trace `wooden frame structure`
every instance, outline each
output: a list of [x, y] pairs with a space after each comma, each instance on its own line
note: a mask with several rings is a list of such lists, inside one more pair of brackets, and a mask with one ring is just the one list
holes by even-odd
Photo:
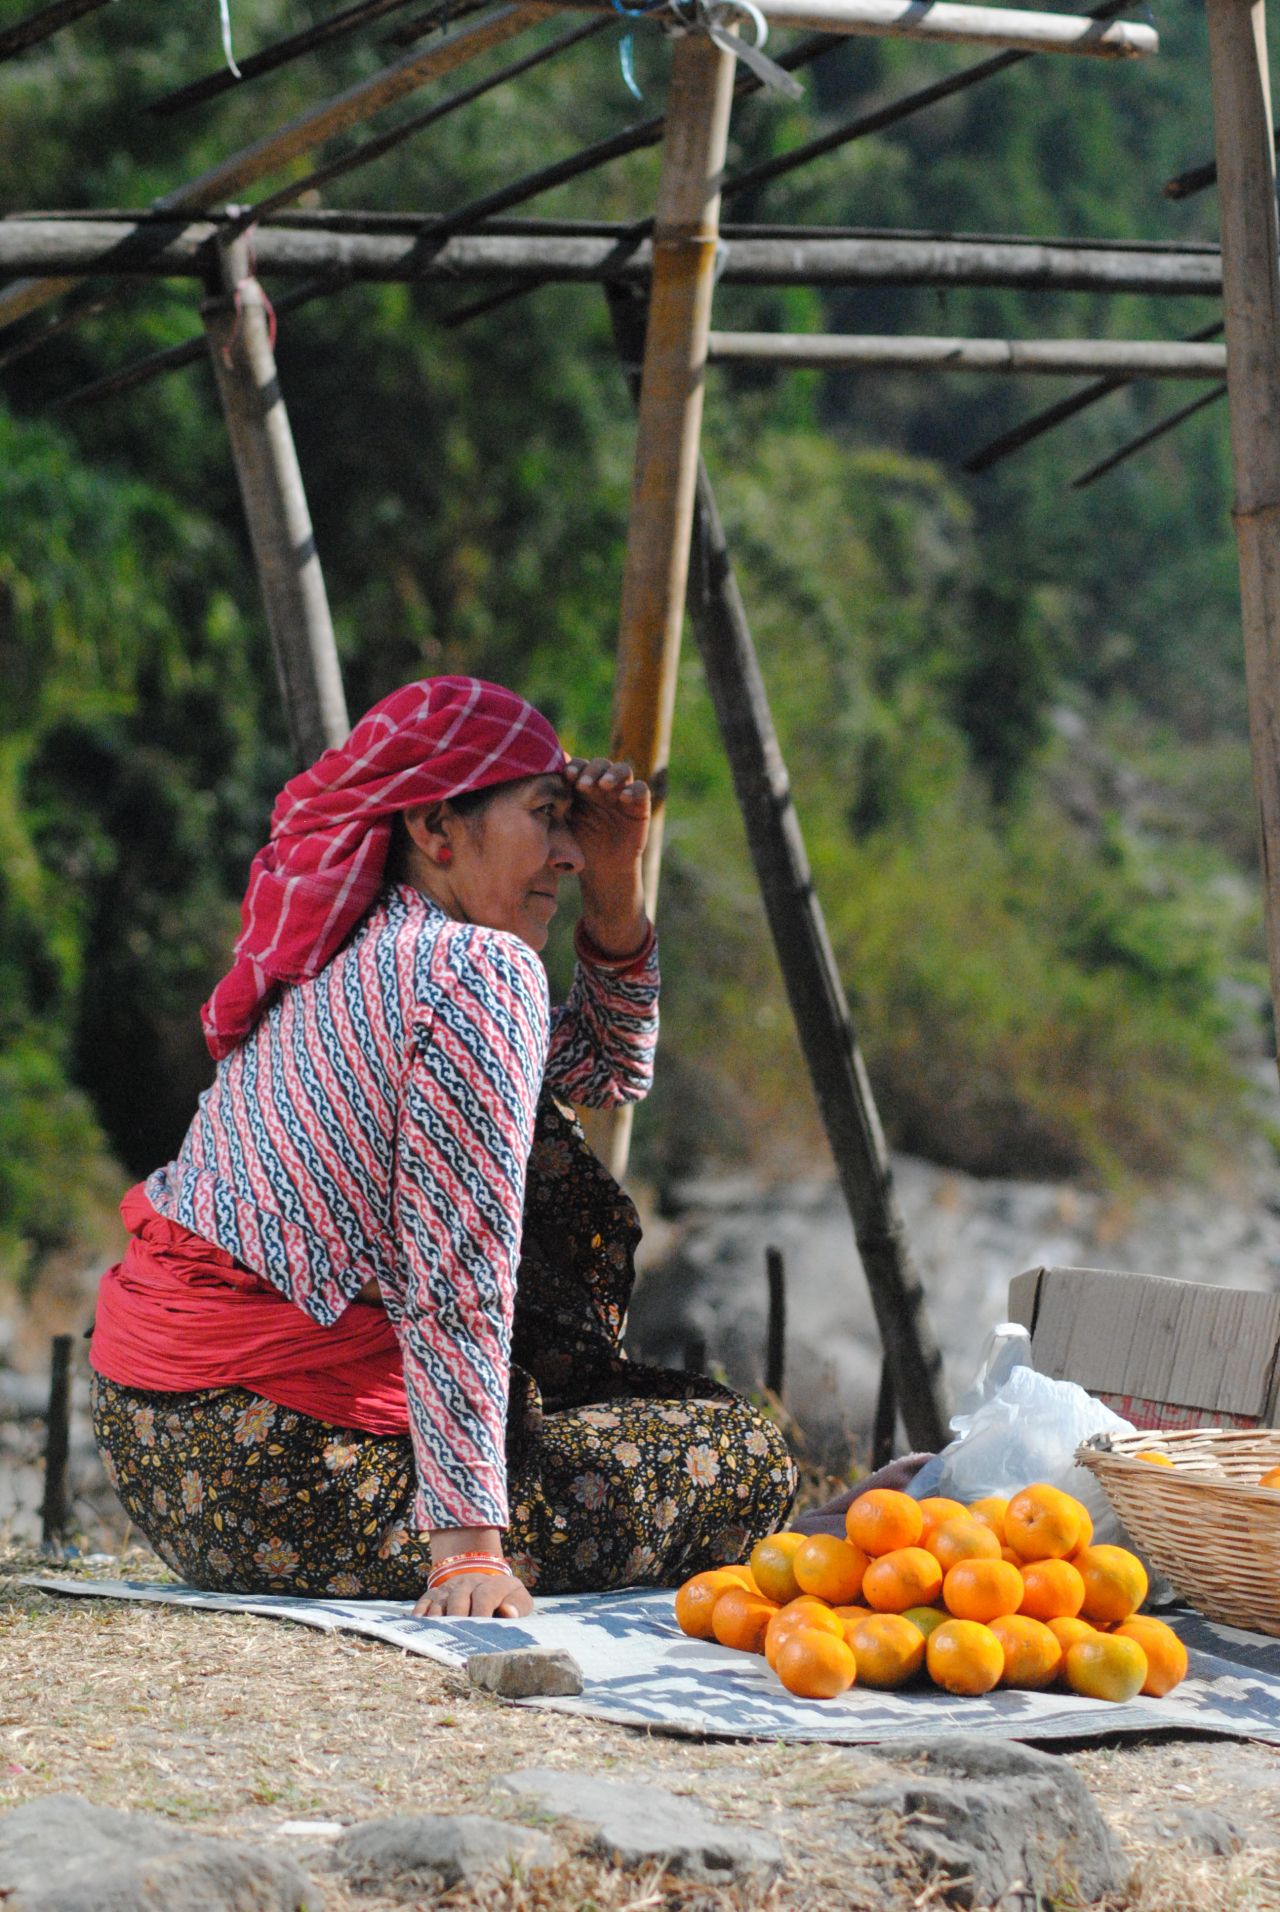
[[[673, 40], [667, 112], [444, 217], [283, 214], [309, 183], [346, 172], [557, 49], [528, 56], [247, 209], [226, 202], [432, 81], [566, 10], [607, 14], [607, 0], [461, 0], [451, 30], [424, 49], [414, 44], [442, 15], [438, 5], [397, 32], [410, 49], [374, 76], [311, 108], [168, 194], [146, 213], [29, 214], [0, 219], [0, 337], [0, 367], [112, 297], [83, 282], [191, 276], [205, 282], [204, 335], [81, 393], [97, 397], [202, 357], [207, 339], [246, 509], [294, 748], [305, 759], [346, 733], [346, 711], [321, 571], [275, 367], [258, 273], [300, 280], [276, 309], [363, 279], [473, 280], [497, 285], [460, 319], [555, 280], [604, 283], [638, 401], [636, 451], [619, 631], [614, 743], [654, 785], [659, 811], [645, 879], [654, 908], [680, 634], [688, 598], [748, 828], [767, 912], [876, 1307], [890, 1383], [911, 1440], [932, 1447], [945, 1437], [946, 1394], [920, 1283], [912, 1267], [878, 1120], [812, 884], [761, 677], [699, 446], [706, 368], [712, 361], [1102, 375], [997, 448], [1000, 456], [1137, 375], [1222, 380], [1229, 390], [1253, 753], [1261, 813], [1273, 994], [1280, 1009], [1280, 280], [1273, 132], [1261, 0], [1207, 0], [1223, 247], [1125, 246], [719, 225], [720, 202], [1029, 56], [1136, 58], [1157, 50], [1152, 28], [1118, 20], [1118, 0], [1082, 16], [937, 0], [759, 0], [757, 13], [778, 26], [814, 28], [815, 37], [782, 53], [783, 68], [799, 67], [850, 32], [998, 47], [993, 57], [738, 178], [723, 178], [732, 103], [762, 83], [736, 60], [734, 36], [750, 15], [736, 0], [665, 0], [656, 8]], [[727, 282], [766, 284], [993, 284], [1224, 296], [1226, 344], [1213, 326], [1181, 344], [769, 336], [713, 332], [710, 313], [717, 270]], [[662, 142], [655, 216], [630, 227], [501, 220], [516, 204], [625, 152]], [[257, 72], [407, 3], [403, 0], [361, 0], [257, 58]], [[3, 60], [108, 0], [61, 0], [0, 36]], [[226, 86], [220, 74], [168, 94], [155, 110], [175, 111]], [[66, 294], [68, 307], [50, 323], [18, 325]], [[604, 1139], [620, 1167], [625, 1130]]]

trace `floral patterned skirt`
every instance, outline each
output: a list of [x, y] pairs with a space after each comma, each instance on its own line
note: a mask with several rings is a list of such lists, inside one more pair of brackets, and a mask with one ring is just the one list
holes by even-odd
[[[675, 1583], [704, 1567], [744, 1558], [756, 1538], [783, 1525], [793, 1498], [796, 1474], [780, 1432], [743, 1399], [710, 1378], [631, 1364], [620, 1347], [639, 1231], [633, 1206], [590, 1152], [576, 1123], [545, 1097], [531, 1154], [515, 1321], [507, 1445], [510, 1522], [504, 1547], [528, 1587], [547, 1594]], [[98, 1448], [125, 1509], [164, 1560], [189, 1583], [217, 1590], [416, 1600], [423, 1590], [429, 1565], [428, 1540], [409, 1526], [415, 1484], [410, 1440], [336, 1428], [237, 1388], [178, 1394], [132, 1390], [94, 1375], [93, 1409]]]

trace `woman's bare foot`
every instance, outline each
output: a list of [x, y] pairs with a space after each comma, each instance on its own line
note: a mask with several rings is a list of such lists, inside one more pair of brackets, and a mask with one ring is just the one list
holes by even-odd
[[828, 1533], [843, 1538], [845, 1533], [844, 1515], [849, 1506], [859, 1495], [876, 1488], [904, 1491], [919, 1470], [931, 1456], [923, 1453], [915, 1453], [896, 1459], [819, 1508], [793, 1519], [790, 1529], [805, 1534]]

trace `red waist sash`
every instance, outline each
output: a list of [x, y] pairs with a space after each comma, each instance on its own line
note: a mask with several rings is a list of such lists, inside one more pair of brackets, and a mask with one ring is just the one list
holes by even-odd
[[409, 1422], [400, 1348], [393, 1324], [380, 1306], [353, 1302], [331, 1327], [317, 1323], [264, 1279], [241, 1267], [228, 1253], [156, 1213], [139, 1183], [125, 1196], [120, 1212], [131, 1237], [124, 1259], [101, 1279], [90, 1359], [95, 1371], [125, 1387], [179, 1393], [237, 1385], [320, 1421], [377, 1434], [407, 1434]]

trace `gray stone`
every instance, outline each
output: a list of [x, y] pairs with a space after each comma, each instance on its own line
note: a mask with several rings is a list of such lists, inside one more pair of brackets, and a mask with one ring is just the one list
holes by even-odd
[[1229, 1856], [1242, 1850], [1246, 1843], [1246, 1836], [1239, 1826], [1226, 1814], [1215, 1809], [1178, 1806], [1167, 1808], [1158, 1815], [1157, 1824], [1162, 1835], [1201, 1853], [1216, 1856]]
[[761, 1882], [775, 1876], [784, 1864], [781, 1850], [774, 1838], [739, 1824], [718, 1821], [687, 1800], [656, 1786], [607, 1780], [576, 1772], [530, 1769], [505, 1776], [499, 1784], [559, 1815], [594, 1829], [589, 1848], [625, 1867], [659, 1864], [698, 1883], [723, 1883], [746, 1878]]
[[481, 1815], [421, 1815], [373, 1820], [350, 1829], [333, 1848], [333, 1864], [352, 1884], [415, 1893], [425, 1888], [447, 1888], [483, 1877], [510, 1877], [515, 1873], [529, 1874], [555, 1867], [564, 1855], [544, 1833]]
[[51, 1795], [0, 1814], [0, 1900], [8, 1912], [171, 1912], [178, 1906], [185, 1912], [300, 1912], [317, 1901], [315, 1887], [290, 1859], [234, 1842], [193, 1834], [155, 1816], [96, 1807], [75, 1795]]
[[880, 1754], [886, 1764], [910, 1763], [914, 1768], [858, 1794], [852, 1804], [855, 1819], [886, 1812], [901, 1822], [899, 1834], [930, 1882], [943, 1882], [948, 1904], [999, 1908], [999, 1912], [1030, 1912], [1048, 1902], [1090, 1903], [1122, 1889], [1130, 1867], [1078, 1773], [1064, 1759], [1017, 1744], [958, 1737], [894, 1745]]
[[544, 1647], [513, 1649], [471, 1656], [465, 1665], [472, 1686], [508, 1699], [518, 1699], [540, 1696], [570, 1696], [582, 1693], [584, 1681], [581, 1668], [571, 1654], [561, 1649]]

